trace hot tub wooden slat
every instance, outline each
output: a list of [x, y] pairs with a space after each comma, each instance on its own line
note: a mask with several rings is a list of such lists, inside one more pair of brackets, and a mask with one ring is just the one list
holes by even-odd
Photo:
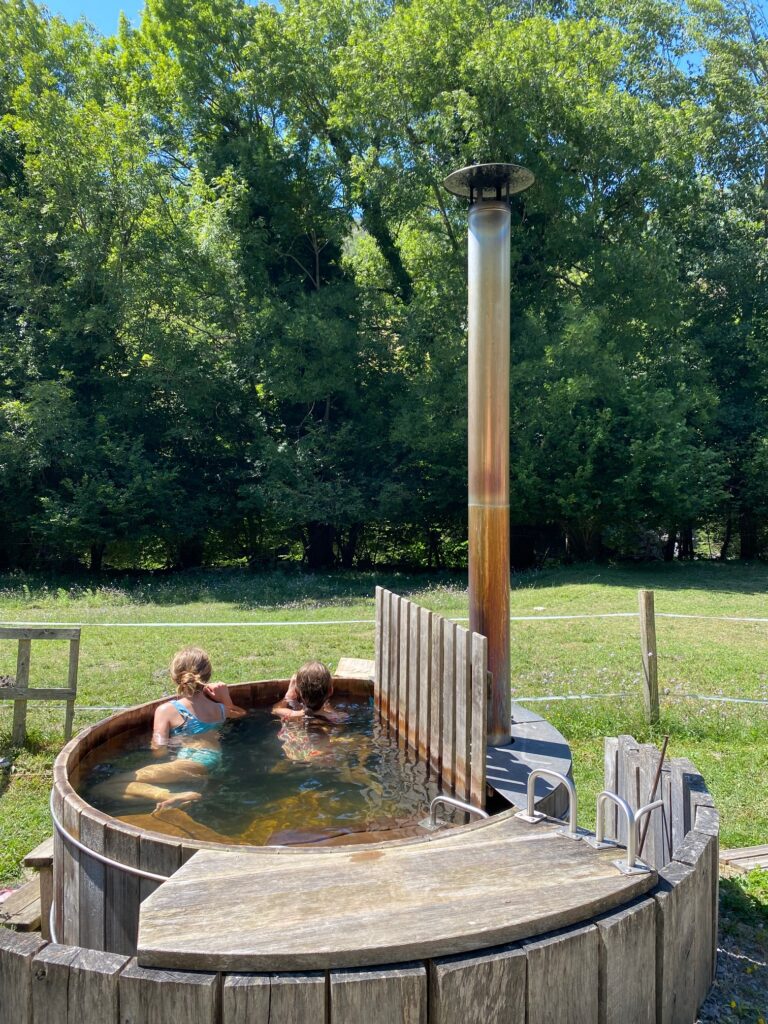
[[[471, 832], [428, 843], [377, 850], [337, 850], [327, 869], [310, 853], [265, 858], [246, 851], [200, 852], [146, 900], [141, 911], [138, 948], [139, 963], [149, 966], [227, 970], [286, 970], [364, 966], [445, 955], [514, 941], [573, 924], [626, 903], [655, 885], [656, 874], [622, 876], [611, 863], [617, 851], [596, 852], [583, 843], [574, 843], [558, 835], [554, 823], [529, 827], [510, 817]], [[312, 897], [294, 898], [298, 878]]]
[[330, 972], [330, 1004], [332, 1024], [359, 1024], [364, 1021], [368, 1024], [425, 1024], [427, 1017], [427, 974], [424, 964], [399, 964], [377, 970], [363, 969], [349, 969]]
[[[130, 954], [136, 949], [136, 939], [140, 890], [140, 878], [134, 874], [108, 866], [106, 874], [106, 902], [105, 927], [107, 948], [113, 952]], [[140, 851], [139, 833], [114, 819], [105, 828], [105, 856], [124, 864], [139, 867]]]

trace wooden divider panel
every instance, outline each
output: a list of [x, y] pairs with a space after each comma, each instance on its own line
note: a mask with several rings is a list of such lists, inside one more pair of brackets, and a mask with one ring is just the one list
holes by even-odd
[[456, 689], [455, 685], [456, 671], [456, 624], [446, 619], [443, 628], [443, 657], [441, 690], [443, 710], [442, 729], [442, 777], [444, 786], [453, 791], [455, 787], [455, 735]]
[[420, 681], [420, 606], [408, 601], [409, 620], [408, 629], [409, 636], [408, 657], [408, 696], [406, 726], [406, 734], [408, 745], [413, 751], [418, 752], [419, 746], [419, 703]]
[[437, 777], [441, 778], [442, 768], [443, 705], [442, 698], [443, 658], [443, 633], [445, 621], [441, 616], [432, 615], [430, 646], [430, 738], [429, 761], [433, 768]]
[[409, 677], [409, 645], [410, 603], [405, 599], [401, 598], [399, 604], [399, 667], [397, 683], [398, 689], [397, 731], [398, 743], [402, 746], [407, 746], [408, 741], [407, 730], [410, 682]]
[[486, 792], [486, 762], [488, 697], [487, 684], [487, 639], [480, 634], [472, 633], [471, 668], [471, 719], [470, 732], [471, 740], [470, 789], [469, 802], [478, 807], [484, 807]]
[[432, 614], [426, 609], [420, 607], [419, 612], [420, 619], [419, 626], [419, 681], [418, 704], [418, 753], [421, 758], [427, 760], [429, 755], [431, 730], [430, 716], [432, 649], [431, 637], [432, 623]]
[[456, 670], [454, 686], [455, 696], [455, 792], [459, 799], [468, 802], [470, 793], [470, 771], [471, 759], [470, 754], [472, 706], [471, 699], [471, 635], [465, 627], [456, 626]]
[[381, 692], [383, 625], [384, 603], [382, 599], [383, 588], [376, 586], [375, 591], [375, 630], [374, 653], [374, 702], [377, 713], [381, 714]]
[[487, 639], [382, 588], [376, 587], [376, 666], [374, 678], [375, 705], [382, 720], [386, 721], [397, 737], [398, 744], [413, 751], [417, 758], [425, 760], [445, 789], [478, 806], [484, 806], [486, 788], [487, 704]]

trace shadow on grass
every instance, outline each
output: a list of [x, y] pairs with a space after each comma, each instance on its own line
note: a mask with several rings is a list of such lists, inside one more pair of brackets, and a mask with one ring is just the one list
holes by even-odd
[[720, 879], [720, 891], [721, 929], [726, 934], [735, 935], [746, 930], [752, 932], [752, 940], [761, 946], [763, 953], [768, 952], [768, 871], [756, 870], [743, 875]]

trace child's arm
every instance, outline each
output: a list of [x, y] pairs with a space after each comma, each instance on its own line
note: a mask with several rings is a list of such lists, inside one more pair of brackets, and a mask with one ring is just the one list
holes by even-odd
[[316, 716], [322, 718], [332, 724], [340, 724], [346, 722], [350, 716], [344, 712], [338, 711], [334, 709], [329, 705], [324, 705], [320, 711], [316, 712]]
[[301, 718], [304, 717], [304, 712], [303, 708], [293, 709], [287, 706], [284, 701], [281, 701], [272, 707], [272, 714], [284, 720]]
[[233, 702], [227, 686], [222, 682], [210, 684], [205, 686], [203, 691], [206, 697], [207, 697], [215, 702], [223, 704], [226, 710], [226, 717], [233, 719], [244, 717], [247, 711], [236, 706]]
[[300, 697], [297, 685], [297, 677], [295, 673], [291, 678], [288, 689], [284, 697], [284, 701], [299, 701]]
[[171, 726], [171, 718], [174, 710], [169, 703], [164, 703], [157, 708], [154, 715], [153, 726], [153, 730], [151, 742], [151, 749], [156, 756], [162, 756], [166, 754], [168, 750], [168, 743]]

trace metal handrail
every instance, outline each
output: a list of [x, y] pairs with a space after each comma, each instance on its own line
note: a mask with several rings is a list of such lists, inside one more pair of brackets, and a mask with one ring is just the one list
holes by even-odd
[[166, 881], [170, 876], [157, 874], [113, 860], [87, 847], [72, 836], [58, 819], [53, 808], [53, 793], [50, 802], [50, 813], [55, 829], [64, 840], [79, 850], [84, 852], [96, 860], [107, 865], [142, 878], [160, 882]]
[[568, 825], [558, 830], [559, 834], [574, 840], [580, 840], [582, 837], [578, 830], [577, 822], [578, 800], [574, 783], [570, 778], [552, 769], [540, 767], [532, 770], [528, 777], [526, 791], [526, 811], [520, 811], [516, 813], [516, 817], [531, 824], [537, 823], [550, 817], [545, 813], [535, 810], [535, 782], [537, 778], [545, 776], [553, 779], [567, 788], [569, 799]]
[[[640, 807], [634, 814], [635, 824], [634, 850], [637, 851], [639, 847], [639, 833], [641, 820], [655, 809], [663, 807], [663, 799], [658, 799]], [[628, 867], [636, 867], [636, 861], [629, 863], [629, 849], [628, 852]]]
[[482, 818], [487, 818], [491, 816], [484, 810], [462, 801], [455, 798], [442, 795], [438, 795], [431, 801], [429, 811], [429, 822], [428, 827], [433, 828], [437, 828], [437, 805], [442, 804], [449, 805], [458, 809], [463, 810], [468, 813], [475, 814]]

